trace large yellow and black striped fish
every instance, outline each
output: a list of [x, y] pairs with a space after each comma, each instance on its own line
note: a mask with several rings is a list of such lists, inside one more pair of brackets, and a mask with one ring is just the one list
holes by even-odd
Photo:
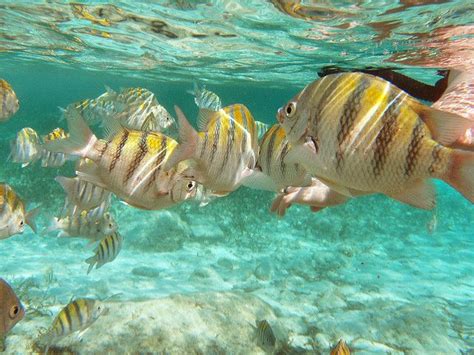
[[[51, 152], [43, 148], [42, 152], [41, 165], [43, 167], [60, 167], [64, 165], [68, 157], [63, 153], [60, 152], [58, 153]], [[64, 139], [68, 137], [63, 128], [57, 128], [43, 137], [43, 142]]]
[[256, 320], [256, 331], [257, 341], [258, 345], [265, 349], [265, 350], [272, 349], [274, 348], [276, 343], [276, 339], [272, 329], [270, 325], [267, 320], [259, 320], [261, 321]]
[[123, 238], [120, 233], [117, 231], [102, 239], [96, 249], [95, 253], [96, 254], [84, 261], [89, 264], [87, 275], [95, 266], [97, 270], [98, 269], [107, 263], [114, 261], [120, 251], [122, 247], [123, 242]]
[[326, 76], [310, 84], [285, 106], [278, 111], [278, 117], [294, 149], [298, 149], [299, 161], [308, 171], [339, 192], [349, 196], [376, 193], [382, 193], [400, 201], [419, 208], [430, 209], [435, 206], [436, 196], [430, 178], [442, 179], [454, 187], [470, 201], [474, 203], [474, 153], [447, 147], [472, 125], [467, 119], [442, 111], [438, 111], [422, 104], [385, 80], [365, 73], [341, 73]]
[[258, 149], [258, 140], [255, 122], [251, 113], [243, 104], [233, 104], [218, 111], [200, 110], [198, 126], [201, 132], [196, 132], [179, 108], [175, 107], [180, 125], [179, 132], [181, 142], [173, 157], [167, 162], [165, 169], [170, 168], [181, 161], [193, 158], [197, 163], [196, 171], [200, 181], [203, 185], [217, 195], [225, 195], [239, 187], [243, 179], [255, 166]]
[[177, 145], [176, 141], [160, 133], [125, 129], [115, 120], [109, 120], [110, 126], [109, 131], [111, 137], [106, 140], [99, 140], [91, 131], [76, 109], [68, 113], [74, 117], [66, 116], [70, 132], [70, 137], [64, 140], [48, 142], [44, 145], [51, 151], [57, 151], [90, 159], [91, 163], [79, 168], [77, 175], [82, 179], [112, 192], [127, 203], [138, 208], [155, 210], [172, 206], [196, 195], [197, 185], [193, 177], [187, 174], [187, 166], [185, 162], [168, 171], [164, 171], [163, 164], [172, 156]]
[[108, 308], [100, 301], [89, 298], [78, 298], [65, 306], [57, 315], [48, 331], [44, 334], [44, 338], [48, 344], [45, 353], [47, 353], [50, 346], [55, 342], [69, 335], [79, 331], [83, 331], [89, 327], [102, 315], [106, 314]]
[[0, 79], [0, 122], [5, 122], [18, 111], [19, 107], [19, 102], [14, 91], [11, 86], [6, 80]]
[[17, 234], [21, 234], [24, 232], [25, 224], [28, 224], [36, 234], [36, 226], [34, 219], [39, 211], [38, 207], [27, 212], [24, 203], [13, 189], [7, 183], [0, 183], [0, 240], [5, 239]]
[[35, 130], [29, 127], [25, 127], [18, 132], [14, 140], [12, 140], [10, 144], [11, 150], [10, 156], [12, 161], [16, 163], [21, 163], [23, 167], [27, 166], [41, 158], [43, 150], [41, 141], [39, 136]]

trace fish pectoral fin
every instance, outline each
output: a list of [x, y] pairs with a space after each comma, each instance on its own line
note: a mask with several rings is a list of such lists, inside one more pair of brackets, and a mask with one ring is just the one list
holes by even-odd
[[35, 208], [27, 212], [27, 213], [25, 217], [25, 223], [30, 226], [34, 233], [36, 234], [37, 232], [37, 227], [35, 222], [35, 218], [36, 218], [40, 211], [40, 206], [39, 206]]
[[419, 208], [427, 210], [433, 209], [436, 205], [436, 194], [435, 187], [431, 180], [427, 179], [423, 179], [413, 183], [409, 186], [407, 186], [401, 191], [397, 193], [393, 194], [387, 194], [388, 196], [401, 202]]
[[417, 112], [428, 127], [432, 135], [433, 139], [443, 145], [450, 145], [465, 134], [466, 130], [474, 126], [474, 121], [468, 119], [459, 115], [452, 113], [424, 106], [415, 107], [415, 111]]
[[331, 189], [342, 195], [349, 197], [354, 197], [358, 195], [362, 195], [363, 193], [362, 192], [358, 192], [347, 187], [338, 184], [332, 181], [322, 178], [318, 177], [318, 178], [322, 183], [326, 185]]
[[240, 183], [245, 186], [250, 188], [262, 190], [273, 191], [278, 191], [278, 188], [272, 179], [267, 175], [260, 171], [254, 169], [252, 170], [248, 169], [251, 171], [249, 173], [242, 177]]
[[214, 116], [219, 115], [219, 111], [215, 111], [205, 108], [200, 108], [198, 114], [197, 122], [198, 124], [198, 129], [201, 131], [206, 131], [206, 128], [208, 123]]

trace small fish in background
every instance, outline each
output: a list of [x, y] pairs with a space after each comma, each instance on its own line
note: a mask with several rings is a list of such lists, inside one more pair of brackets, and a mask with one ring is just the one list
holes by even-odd
[[107, 139], [101, 140], [95, 136], [77, 111], [70, 111], [66, 117], [70, 132], [70, 138], [58, 141], [47, 142], [46, 146], [49, 150], [61, 152], [89, 159], [91, 163], [83, 164], [76, 168], [76, 173], [81, 179], [110, 191], [128, 204], [141, 209], [156, 210], [172, 206], [195, 197], [198, 189], [195, 179], [185, 161], [167, 172], [162, 167], [174, 153], [175, 149], [178, 145], [176, 141], [166, 135], [156, 132], [147, 132], [124, 129], [116, 119], [106, 119], [109, 134]]
[[348, 347], [343, 339], [340, 339], [339, 341], [333, 349], [331, 350], [330, 355], [350, 355], [351, 353], [349, 347]]
[[213, 92], [206, 89], [204, 85], [200, 87], [195, 81], [193, 90], [188, 92], [194, 96], [194, 100], [199, 109], [205, 109], [213, 111], [219, 111], [222, 107], [221, 100], [219, 96]]
[[239, 187], [242, 183], [244, 178], [255, 166], [258, 149], [258, 140], [255, 122], [249, 110], [243, 104], [234, 104], [217, 111], [202, 109], [200, 111], [198, 124], [200, 131], [195, 130], [179, 108], [175, 107], [178, 116], [180, 143], [175, 152], [166, 163], [164, 169], [168, 170], [180, 162], [189, 159], [194, 160], [197, 164], [194, 169], [197, 180], [214, 194], [220, 196], [225, 196]]
[[47, 354], [50, 346], [54, 343], [71, 334], [82, 331], [86, 331], [100, 316], [105, 315], [108, 311], [107, 307], [102, 302], [98, 300], [87, 298], [78, 298], [65, 306], [58, 314], [55, 318], [49, 330], [41, 336], [43, 342], [47, 344], [45, 354]]
[[436, 205], [436, 192], [431, 178], [441, 179], [452, 186], [470, 201], [474, 203], [474, 152], [448, 148], [472, 125], [472, 121], [460, 116], [428, 107], [383, 79], [365, 73], [341, 73], [328, 75], [308, 85], [283, 107], [279, 109], [277, 117], [285, 130], [288, 139], [300, 157], [298, 161], [313, 175], [338, 192], [347, 196], [357, 196], [378, 193], [382, 193], [401, 202], [423, 209], [433, 209]]
[[19, 108], [19, 102], [14, 91], [9, 83], [3, 79], [0, 79], [0, 122], [5, 122], [17, 112]]
[[85, 262], [89, 264], [89, 267], [87, 273], [88, 275], [94, 267], [98, 269], [107, 263], [114, 261], [120, 251], [122, 247], [123, 242], [123, 238], [118, 231], [107, 236], [101, 240], [95, 252], [95, 255], [85, 260]]
[[257, 344], [261, 347], [266, 350], [270, 349], [274, 350], [276, 343], [276, 338], [272, 329], [270, 325], [267, 320], [259, 320], [261, 321], [256, 320], [256, 330]]
[[25, 310], [23, 306], [15, 293], [11, 287], [4, 279], [0, 278], [0, 352], [5, 351], [5, 347], [3, 343], [4, 339], [6, 335], [18, 322], [22, 320], [25, 314]]
[[266, 133], [271, 127], [270, 125], [260, 121], [255, 121], [257, 128], [257, 133], [258, 139], [260, 142]]
[[0, 183], [0, 240], [5, 239], [17, 234], [23, 234], [25, 228], [25, 224], [28, 224], [35, 233], [37, 229], [34, 219], [39, 212], [39, 207], [26, 212], [25, 205], [24, 203], [13, 189], [7, 183]]
[[109, 99], [109, 94], [110, 93], [106, 92], [94, 99], [85, 99], [68, 105], [66, 109], [62, 109], [64, 117], [68, 117], [71, 110], [77, 110], [82, 118], [90, 125], [96, 125], [102, 123], [103, 118], [110, 116], [116, 113], [116, 108], [113, 101]]
[[[41, 162], [41, 167], [60, 167], [64, 165], [67, 159], [66, 155], [62, 153], [57, 153], [51, 152], [43, 148]], [[55, 140], [64, 139], [68, 137], [67, 133], [61, 128], [56, 128], [50, 133], [43, 137], [43, 142], [51, 141]]]
[[42, 148], [42, 144], [39, 136], [35, 130], [29, 127], [25, 127], [17, 133], [16, 138], [10, 143], [11, 151], [10, 156], [12, 161], [16, 163], [21, 163], [23, 168], [25, 167], [41, 158], [43, 149]]
[[435, 208], [430, 220], [427, 222], [426, 227], [428, 234], [432, 235], [433, 234], [437, 231], [438, 224], [437, 211]]
[[[62, 186], [66, 194], [66, 201], [65, 205], [66, 215], [74, 215], [83, 210], [91, 210], [101, 206], [104, 212], [107, 210], [110, 204], [111, 197], [111, 193], [105, 189], [94, 184], [77, 177], [70, 178], [62, 176], [58, 176], [54, 179]], [[83, 163], [78, 163], [79, 170]]]
[[109, 234], [114, 233], [117, 229], [117, 224], [109, 213], [104, 213], [101, 219], [97, 219], [90, 215], [90, 211], [81, 211], [81, 213], [77, 215], [58, 218], [59, 217], [54, 217], [50, 225], [43, 233], [45, 234], [50, 232], [60, 230], [58, 237], [80, 237], [92, 240], [93, 241], [98, 241]]

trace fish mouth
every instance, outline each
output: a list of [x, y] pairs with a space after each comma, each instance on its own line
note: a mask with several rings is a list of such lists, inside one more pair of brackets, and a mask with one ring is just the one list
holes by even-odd
[[277, 112], [276, 117], [277, 121], [282, 124], [284, 120], [283, 109], [284, 108], [280, 107]]

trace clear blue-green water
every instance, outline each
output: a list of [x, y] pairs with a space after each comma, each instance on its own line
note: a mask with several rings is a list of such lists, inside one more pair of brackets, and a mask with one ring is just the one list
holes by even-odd
[[[251, 354], [264, 352], [255, 339], [253, 325], [256, 319], [268, 319], [281, 343], [288, 341], [294, 351], [326, 354], [342, 337], [354, 353], [471, 354], [474, 350], [474, 252], [473, 205], [446, 184], [437, 181], [438, 206], [435, 212], [418, 210], [382, 196], [361, 197], [314, 214], [306, 206], [292, 206], [283, 219], [268, 211], [274, 194], [244, 187], [203, 207], [192, 200], [163, 211], [143, 211], [114, 201], [111, 208], [125, 242], [116, 260], [87, 275], [86, 259], [94, 253], [87, 241], [35, 234], [28, 228], [24, 234], [0, 241], [0, 276], [16, 287], [28, 313], [6, 337], [6, 353], [29, 353], [42, 350], [34, 345], [41, 328], [49, 327], [56, 313], [74, 297], [109, 298], [109, 313], [99, 318], [81, 338], [71, 336], [61, 340], [50, 350], [89, 353]], [[169, 1], [144, 2], [20, 2], [0, 1], [0, 76], [12, 85], [20, 101], [20, 109], [8, 122], [0, 124], [0, 180], [10, 183], [30, 206], [41, 205], [40, 230], [61, 210], [65, 195], [53, 177], [74, 175], [71, 161], [61, 168], [43, 168], [37, 163], [25, 168], [8, 160], [10, 141], [22, 127], [32, 127], [43, 135], [64, 124], [59, 107], [104, 93], [104, 84], [116, 89], [137, 86], [150, 89], [170, 112], [178, 104], [190, 118], [198, 113], [189, 91], [197, 80], [219, 95], [224, 104], [245, 103], [258, 121], [274, 123], [277, 109], [317, 76], [317, 71], [327, 65], [355, 68], [389, 66], [426, 83], [433, 84], [442, 65], [410, 65], [406, 58], [435, 58], [442, 50], [424, 45], [437, 30], [472, 24], [472, 5], [465, 1], [430, 2], [417, 6], [410, 1], [303, 1], [298, 8], [285, 1]]]

